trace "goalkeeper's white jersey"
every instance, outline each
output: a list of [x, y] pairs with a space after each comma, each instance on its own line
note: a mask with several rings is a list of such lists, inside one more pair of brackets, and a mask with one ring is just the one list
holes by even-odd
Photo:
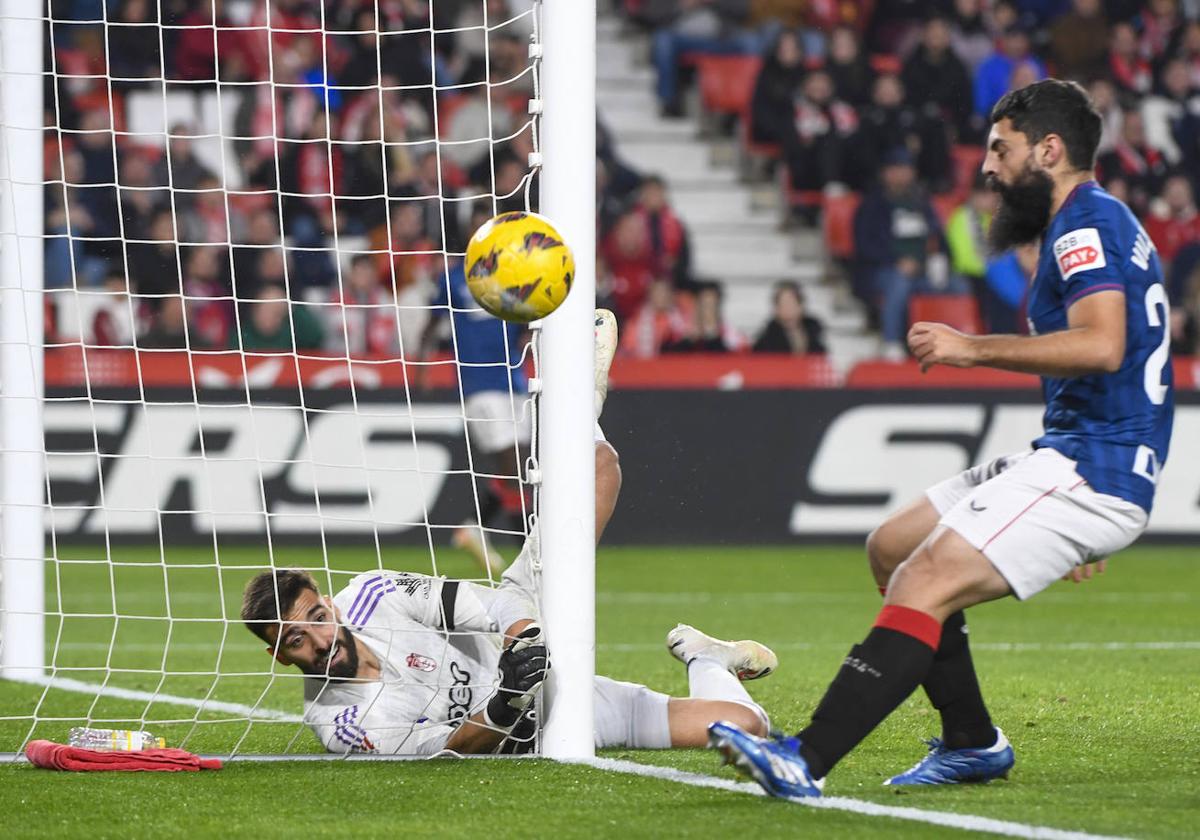
[[358, 575], [333, 598], [342, 620], [360, 645], [368, 647], [380, 660], [381, 678], [373, 682], [333, 681], [310, 677], [305, 680], [305, 720], [329, 751], [427, 755], [439, 752], [464, 717], [481, 709], [495, 691], [500, 648], [499, 623], [523, 612], [529, 618], [535, 615], [522, 593], [498, 591], [468, 583], [406, 573], [378, 571]]

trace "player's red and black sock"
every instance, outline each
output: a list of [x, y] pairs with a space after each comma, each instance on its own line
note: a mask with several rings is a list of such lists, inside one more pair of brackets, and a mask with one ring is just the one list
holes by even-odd
[[996, 737], [995, 729], [983, 699], [971, 656], [964, 612], [958, 611], [947, 618], [943, 624], [941, 639], [932, 664], [922, 685], [931, 702], [941, 715], [944, 745], [950, 749], [983, 748], [994, 745]]
[[871, 631], [862, 643], [853, 647], [814, 713], [811, 724], [797, 735], [802, 745], [801, 752], [815, 778], [823, 778], [838, 761], [859, 743], [922, 683], [929, 670], [941, 636], [941, 625], [932, 615], [908, 607], [889, 605], [883, 607]]

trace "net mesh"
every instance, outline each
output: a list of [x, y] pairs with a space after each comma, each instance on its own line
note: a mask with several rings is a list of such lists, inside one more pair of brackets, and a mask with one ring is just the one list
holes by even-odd
[[49, 2], [45, 21], [45, 266], [46, 674], [40, 682], [0, 682], [0, 751], [16, 751], [30, 738], [65, 740], [69, 726], [147, 729], [172, 745], [207, 753], [310, 753], [322, 747], [303, 725], [299, 673], [274, 662], [238, 620], [243, 586], [263, 569], [307, 568], [326, 593], [337, 593], [359, 572], [384, 569], [496, 582], [496, 555], [512, 560], [533, 516], [527, 484], [533, 407], [525, 380], [533, 365], [530, 338], [484, 315], [465, 292], [461, 266], [466, 237], [482, 220], [508, 209], [537, 209], [538, 0], [398, 0], [386, 1]]

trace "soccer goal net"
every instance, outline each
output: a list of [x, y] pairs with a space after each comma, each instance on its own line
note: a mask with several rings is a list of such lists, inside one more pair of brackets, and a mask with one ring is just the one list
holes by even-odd
[[[468, 295], [461, 265], [467, 237], [483, 220], [506, 210], [536, 209], [555, 173], [543, 170], [544, 52], [542, 0], [200, 0], [51, 3], [5, 0], [0, 5], [2, 328], [0, 335], [0, 544], [0, 753], [18, 752], [32, 738], [65, 741], [71, 727], [147, 730], [170, 745], [210, 754], [315, 754], [324, 748], [305, 724], [303, 675], [276, 661], [240, 620], [244, 586], [264, 570], [303, 569], [332, 597], [365, 572], [388, 570], [495, 583], [539, 518], [544, 430], [590, 402], [590, 304], [582, 300], [528, 332], [486, 316]], [[546, 196], [573, 231], [590, 247], [591, 192], [572, 199]], [[462, 676], [444, 673], [475, 701], [491, 693], [495, 672]], [[590, 417], [562, 445], [568, 467], [590, 443]], [[585, 381], [544, 417], [537, 404], [554, 396], [556, 379]], [[570, 338], [547, 372], [536, 363], [572, 323]], [[562, 632], [564, 644], [590, 645], [589, 630]], [[570, 549], [588, 574], [591, 553], [576, 542]], [[347, 749], [367, 749], [346, 720]]]

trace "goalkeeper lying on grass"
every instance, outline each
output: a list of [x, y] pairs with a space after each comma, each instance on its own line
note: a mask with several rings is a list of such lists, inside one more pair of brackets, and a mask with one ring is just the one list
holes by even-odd
[[[403, 572], [376, 571], [360, 574], [332, 598], [322, 595], [314, 578], [303, 570], [272, 570], [256, 576], [246, 587], [241, 618], [282, 664], [297, 666], [305, 675], [305, 720], [329, 751], [431, 755], [446, 749], [461, 753], [520, 752], [532, 746], [537, 699], [550, 663], [538, 624], [532, 561], [538, 551], [536, 536], [531, 536], [497, 588]], [[689, 698], [673, 698], [637, 684], [595, 677], [595, 742], [598, 747], [664, 748], [705, 746], [708, 724], [723, 719], [763, 736], [768, 732], [768, 718], [739, 682], [768, 675], [778, 661], [770, 650], [754, 641], [719, 642], [686, 625], [679, 625], [666, 636], [669, 652], [688, 666]], [[621, 481], [617, 455], [596, 428], [596, 532], [599, 537], [613, 509]], [[615, 324], [597, 318], [597, 380], [605, 384], [615, 338]], [[597, 387], [598, 409], [607, 388]]]

